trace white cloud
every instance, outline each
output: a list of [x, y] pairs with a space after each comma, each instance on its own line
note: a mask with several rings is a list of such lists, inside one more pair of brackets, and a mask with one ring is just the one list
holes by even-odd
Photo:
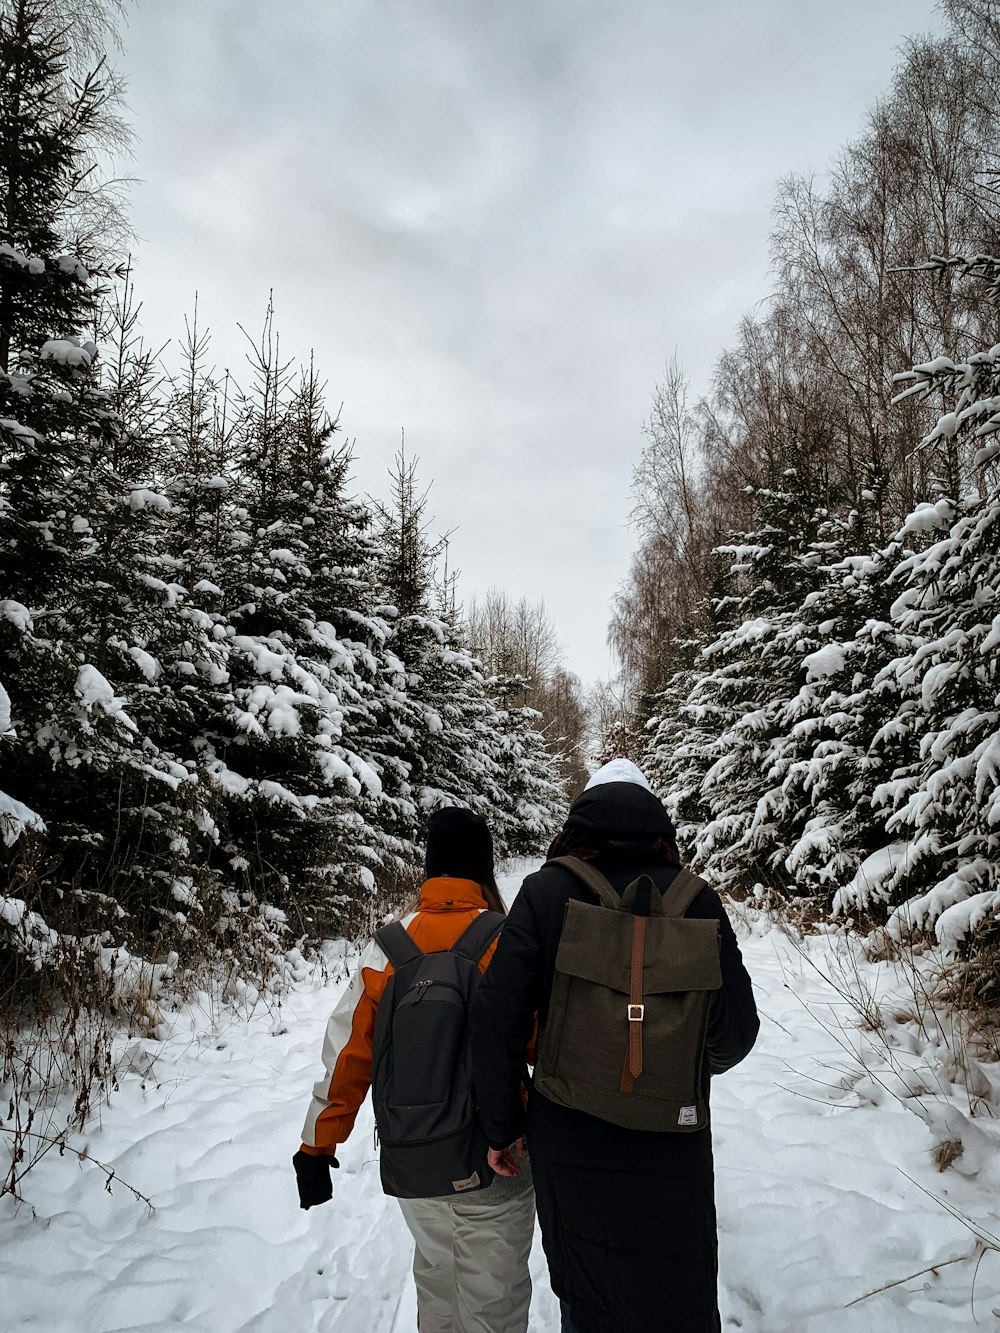
[[587, 677], [607, 670], [605, 635], [610, 597], [629, 565], [628, 487], [654, 382], [675, 347], [700, 392], [742, 312], [766, 294], [767, 232], [775, 179], [789, 171], [822, 168], [860, 124], [865, 105], [886, 86], [901, 35], [931, 20], [932, 1], [803, 5], [800, 0], [702, 0], [506, 0], [497, 4], [452, 0], [288, 0], [174, 0], [137, 7], [131, 18], [125, 65], [140, 137], [135, 222], [143, 238], [137, 278], [151, 342], [180, 333], [196, 287], [222, 365], [243, 357], [236, 320], [255, 328], [273, 287], [283, 348], [304, 359], [313, 346], [348, 435], [357, 437], [359, 486], [378, 489], [405, 426], [409, 448], [421, 455], [441, 528], [459, 527], [451, 546], [468, 594], [494, 583], [547, 600], [574, 667]]

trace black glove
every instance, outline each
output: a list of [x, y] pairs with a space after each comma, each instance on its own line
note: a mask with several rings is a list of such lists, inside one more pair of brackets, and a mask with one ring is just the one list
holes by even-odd
[[307, 1154], [300, 1149], [293, 1156], [292, 1163], [295, 1170], [300, 1204], [300, 1208], [307, 1210], [311, 1207], [329, 1201], [332, 1197], [331, 1167], [340, 1167], [336, 1156], [323, 1156]]

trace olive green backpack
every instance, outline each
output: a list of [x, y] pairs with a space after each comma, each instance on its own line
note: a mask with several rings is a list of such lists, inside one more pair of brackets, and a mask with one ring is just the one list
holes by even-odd
[[620, 896], [598, 869], [573, 857], [558, 857], [546, 863], [571, 873], [595, 895], [599, 905], [569, 900], [561, 933], [552, 990], [534, 1073], [534, 1086], [549, 1099], [621, 1126], [639, 1130], [692, 1132], [709, 1124], [702, 1087], [703, 1060], [711, 1003], [721, 984], [719, 926], [715, 919], [686, 919], [684, 914], [705, 884], [688, 870], [681, 870], [662, 893], [647, 874], [635, 879]]

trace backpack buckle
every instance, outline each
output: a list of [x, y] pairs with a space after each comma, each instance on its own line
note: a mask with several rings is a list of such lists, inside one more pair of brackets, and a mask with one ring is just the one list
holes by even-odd
[[628, 1006], [628, 1018], [630, 1022], [642, 1022], [644, 1018], [644, 1004], [634, 1004], [630, 1003]]

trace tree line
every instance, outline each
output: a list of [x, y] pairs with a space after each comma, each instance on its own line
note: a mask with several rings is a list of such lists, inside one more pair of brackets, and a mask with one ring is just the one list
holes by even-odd
[[538, 851], [554, 832], [573, 773], [555, 705], [544, 721], [532, 699], [559, 690], [557, 660], [475, 653], [478, 615], [464, 616], [452, 576], [441, 571], [414, 460], [399, 452], [386, 501], [366, 501], [351, 492], [351, 453], [326, 405], [321, 372], [284, 355], [270, 302], [259, 333], [249, 338], [243, 382], [212, 368], [210, 342], [195, 309], [172, 371], [142, 339], [139, 302], [121, 248], [121, 188], [98, 171], [106, 146], [127, 137], [117, 78], [95, 53], [108, 38], [109, 10], [88, 0], [6, 0], [0, 7], [0, 769], [0, 989], [15, 1003], [73, 960], [112, 978], [140, 958], [178, 979], [221, 960], [229, 971], [257, 976], [298, 941], [349, 932], [404, 893], [419, 870], [423, 821], [441, 803], [459, 803], [488, 814], [500, 857]]
[[697, 402], [676, 359], [657, 387], [634, 480], [636, 554], [613, 608], [609, 637], [621, 664], [622, 744], [649, 766], [675, 813], [689, 855], [722, 886], [742, 893], [805, 899], [815, 911], [861, 922], [883, 922], [900, 937], [923, 931], [970, 961], [979, 995], [997, 995], [1000, 900], [996, 853], [1000, 813], [1000, 706], [996, 651], [1000, 638], [1000, 501], [996, 445], [998, 382], [1000, 210], [997, 146], [1000, 117], [1000, 16], [990, 0], [944, 0], [944, 32], [907, 41], [890, 88], [823, 180], [790, 176], [778, 188], [772, 236], [772, 293], [759, 313], [746, 316], [715, 367], [711, 391]]

